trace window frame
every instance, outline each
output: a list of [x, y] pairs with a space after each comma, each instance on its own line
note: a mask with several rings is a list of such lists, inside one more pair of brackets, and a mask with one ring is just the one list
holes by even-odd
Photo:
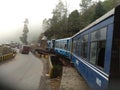
[[[104, 69], [105, 67], [104, 65], [105, 65], [105, 52], [106, 52], [106, 44], [107, 44], [107, 31], [108, 31], [108, 27], [106, 26], [101, 28], [101, 29], [96, 30], [90, 33], [90, 47], [89, 47], [90, 48], [90, 53], [89, 54], [90, 57], [89, 57], [89, 61], [92, 65], [94, 65], [100, 68], [100, 69]], [[98, 45], [101, 42], [105, 44], [104, 48], [105, 48], [105, 51], [104, 51], [104, 62], [103, 63], [104, 64], [103, 67], [102, 66], [98, 65]], [[103, 39], [100, 38], [100, 39], [92, 40], [92, 34], [94, 33], [101, 30], [105, 30], [106, 32], [105, 32], [105, 38]], [[92, 63], [93, 60], [91, 60], [91, 54], [93, 54], [91, 53], [91, 46], [93, 43], [96, 43], [96, 54], [95, 57], [97, 58], [95, 60], [94, 63]], [[101, 32], [102, 32], [102, 31]], [[102, 37], [102, 36], [101, 36]], [[105, 43], [104, 42], [105, 42]]]
[[[82, 35], [81, 40], [81, 47], [80, 48], [81, 52], [80, 50], [80, 55], [83, 60], [88, 60], [88, 47], [88, 43], [89, 39], [88, 41], [89, 34], [84, 34], [86, 35]], [[84, 37], [86, 37], [87, 35], [87, 39], [85, 38], [87, 40], [83, 41], [82, 41]], [[82, 49], [84, 45], [85, 46], [87, 47], [87, 48], [84, 48], [85, 50]], [[85, 56], [83, 55], [86, 54]], [[85, 44], [86, 44], [87, 45], [85, 45]], [[85, 51], [86, 51], [86, 52], [85, 53]]]

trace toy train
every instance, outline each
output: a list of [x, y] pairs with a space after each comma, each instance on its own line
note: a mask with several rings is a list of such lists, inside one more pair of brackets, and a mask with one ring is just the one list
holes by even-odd
[[48, 42], [48, 47], [54, 49], [55, 52], [64, 56], [70, 59], [78, 71], [84, 78], [92, 90], [120, 90], [120, 47], [120, 6], [118, 6], [110, 11], [106, 14], [101, 17], [89, 25], [73, 36], [68, 38], [52, 40]]

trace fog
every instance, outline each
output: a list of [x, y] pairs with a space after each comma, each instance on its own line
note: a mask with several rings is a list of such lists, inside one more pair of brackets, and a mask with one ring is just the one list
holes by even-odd
[[[47, 18], [47, 19], [52, 17], [52, 12], [56, 5], [58, 4], [59, 0], [27, 0], [1, 0], [0, 3], [0, 35], [0, 43], [8, 43], [12, 41], [20, 42], [20, 41], [19, 37], [22, 36], [23, 32], [24, 23], [25, 18], [28, 18], [29, 22], [28, 26], [29, 30], [28, 37], [28, 41], [32, 41], [36, 39], [37, 40], [41, 32], [43, 32], [42, 27], [42, 23], [43, 19]], [[65, 4], [67, 4], [68, 12], [69, 13], [76, 9], [79, 10], [81, 10], [80, 9], [79, 5], [81, 0], [63, 0], [61, 1]]]

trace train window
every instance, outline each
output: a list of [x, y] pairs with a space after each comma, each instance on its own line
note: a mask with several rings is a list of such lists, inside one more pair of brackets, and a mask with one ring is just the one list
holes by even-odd
[[76, 40], [74, 38], [73, 43], [73, 51], [75, 54], [76, 46]]
[[74, 39], [73, 42], [73, 51], [75, 55], [79, 56], [80, 50], [80, 39], [76, 38], [78, 39]]
[[62, 43], [63, 42], [59, 41], [59, 48], [62, 48]]
[[59, 41], [59, 48], [62, 48], [62, 43], [63, 42]]
[[69, 40], [68, 40], [65, 42], [64, 49], [68, 51], [69, 49]]
[[105, 28], [107, 27], [103, 28], [99, 30], [95, 31], [92, 33], [91, 34], [91, 41], [104, 40], [106, 39], [106, 32], [107, 28]]
[[87, 59], [87, 55], [88, 45], [88, 35], [84, 35], [81, 40], [81, 57], [85, 59]]
[[107, 27], [103, 28], [97, 31], [92, 32], [91, 35], [91, 39], [90, 54], [90, 61], [91, 63], [103, 68], [104, 68], [104, 64], [105, 54], [105, 50], [106, 40], [106, 36], [107, 28], [105, 28]]
[[60, 49], [64, 49], [64, 46], [65, 42], [63, 41], [59, 41], [59, 45], [61, 45], [59, 47]]
[[64, 44], [64, 42], [62, 41], [60, 41], [60, 49], [62, 49]]
[[64, 41], [63, 48], [61, 48], [67, 50], [67, 41]]
[[64, 47], [65, 50], [67, 50], [67, 44], [65, 44]]
[[97, 46], [98, 50], [97, 51], [98, 54], [97, 59], [98, 57], [96, 64], [99, 66], [104, 68], [104, 64], [105, 56], [105, 45], [106, 41], [101, 41], [97, 43], [98, 45]]
[[79, 56], [80, 54], [80, 39], [76, 40], [76, 55]]
[[59, 42], [57, 40], [55, 43], [55, 48], [59, 48]]
[[97, 44], [96, 42], [92, 42], [91, 45], [90, 49], [91, 47], [90, 55], [90, 62], [93, 64], [95, 64], [96, 58], [96, 56]]

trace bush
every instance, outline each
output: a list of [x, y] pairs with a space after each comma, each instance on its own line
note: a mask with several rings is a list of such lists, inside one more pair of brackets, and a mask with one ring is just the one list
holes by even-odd
[[58, 76], [61, 77], [62, 73], [62, 66], [60, 65], [54, 65], [53, 68], [51, 78], [57, 78]]

